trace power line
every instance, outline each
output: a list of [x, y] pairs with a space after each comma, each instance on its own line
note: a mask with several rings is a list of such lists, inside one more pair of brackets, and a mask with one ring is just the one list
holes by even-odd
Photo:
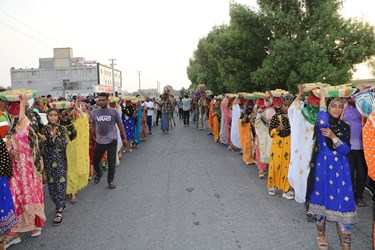
[[60, 42], [46, 34], [38, 30], [27, 24], [15, 17], [4, 11], [0, 9], [0, 12], [4, 13], [4, 14], [20, 23], [32, 30], [46, 37], [51, 40], [56, 42], [62, 45], [64, 44]]
[[[60, 42], [46, 34], [25, 23], [19, 19], [0, 9], [0, 13], [1, 12], [9, 17], [25, 26], [30, 29], [47, 38], [50, 40], [55, 42], [61, 45], [62, 46], [66, 46], [65, 43]], [[8, 28], [25, 36], [41, 44], [46, 45], [47, 45], [45, 42], [39, 41], [35, 38], [30, 35], [20, 31], [15, 28], [3, 23], [0, 23], [1, 24], [4, 26], [8, 27]], [[94, 58], [94, 56], [90, 54], [92, 53], [87, 53], [79, 49], [77, 51], [85, 54], [89, 56]], [[48, 47], [54, 47], [54, 45], [48, 45]]]

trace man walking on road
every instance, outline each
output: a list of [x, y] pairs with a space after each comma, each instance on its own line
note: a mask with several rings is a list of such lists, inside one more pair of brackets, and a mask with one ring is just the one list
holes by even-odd
[[108, 170], [107, 181], [110, 189], [116, 188], [116, 186], [113, 181], [114, 181], [117, 147], [117, 131], [116, 124], [120, 131], [123, 138], [122, 142], [125, 148], [127, 144], [126, 133], [120, 115], [115, 109], [108, 107], [109, 101], [109, 97], [107, 93], [100, 93], [97, 100], [97, 104], [100, 108], [93, 111], [91, 115], [92, 125], [90, 132], [90, 137], [91, 139], [96, 132], [96, 142], [93, 155], [93, 163], [95, 170], [96, 174], [95, 179], [95, 183], [99, 182], [101, 177], [103, 174], [102, 170], [100, 166], [100, 161], [104, 153], [107, 151], [108, 163]]
[[147, 112], [147, 123], [149, 131], [149, 134], [152, 134], [151, 129], [152, 131], [152, 120], [154, 112], [154, 106], [153, 102], [151, 102], [149, 97], [147, 95], [146, 100], [146, 102], [144, 104], [144, 108], [146, 108]]
[[189, 126], [190, 114], [191, 99], [189, 98], [187, 94], [185, 94], [184, 97], [184, 99], [182, 99], [183, 114], [183, 118], [184, 126]]

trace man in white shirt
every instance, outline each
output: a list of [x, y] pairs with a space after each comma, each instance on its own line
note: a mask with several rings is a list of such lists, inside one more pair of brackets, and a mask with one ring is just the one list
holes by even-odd
[[153, 102], [151, 102], [149, 97], [147, 95], [146, 99], [146, 103], [145, 101], [144, 105], [147, 111], [147, 123], [149, 130], [149, 134], [152, 134], [151, 130], [152, 128], [152, 119], [154, 111], [154, 106]]
[[189, 126], [190, 113], [191, 103], [191, 98], [187, 97], [189, 96], [185, 94], [185, 95], [181, 102], [182, 102], [183, 117], [184, 127]]

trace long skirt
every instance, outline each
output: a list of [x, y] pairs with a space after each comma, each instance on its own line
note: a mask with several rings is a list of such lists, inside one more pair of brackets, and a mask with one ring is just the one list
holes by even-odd
[[65, 151], [56, 151], [54, 152], [50, 152], [46, 154], [44, 158], [45, 166], [45, 172], [46, 172], [48, 188], [50, 196], [55, 205], [56, 210], [63, 208], [65, 208], [66, 192], [66, 187], [67, 181], [66, 183], [67, 173], [67, 162], [66, 155]]
[[220, 138], [220, 134], [219, 136], [220, 130], [220, 117], [216, 115], [214, 115], [213, 118], [213, 122], [212, 122], [213, 124], [212, 129], [211, 129], [214, 136], [214, 142], [219, 142]]
[[7, 176], [2, 176], [4, 177], [0, 177], [0, 198], [2, 202], [0, 202], [0, 235], [2, 234], [13, 226], [16, 222], [16, 217], [15, 212], [14, 205], [10, 189], [9, 187], [8, 178]]
[[168, 131], [169, 131], [169, 116], [168, 114], [163, 112], [162, 114], [161, 123], [161, 129], [163, 132]]
[[244, 163], [248, 165], [253, 163], [254, 161], [253, 152], [252, 137], [250, 123], [244, 123], [243, 124], [241, 120], [238, 120], [238, 126], [240, 138], [242, 149], [242, 155]]

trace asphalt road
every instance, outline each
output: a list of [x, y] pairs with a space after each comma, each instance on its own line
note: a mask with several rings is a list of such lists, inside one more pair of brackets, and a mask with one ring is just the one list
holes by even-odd
[[[171, 250], [199, 249], [204, 250], [231, 249], [317, 249], [315, 241], [316, 235], [315, 225], [306, 221], [304, 205], [282, 198], [280, 193], [273, 197], [267, 194], [266, 179], [260, 180], [257, 176], [256, 165], [244, 165], [239, 152], [231, 152], [222, 144], [213, 142], [212, 136], [207, 136], [208, 130], [197, 130], [194, 125], [185, 128], [177, 118], [177, 127], [168, 134], [162, 134], [159, 127], [153, 127], [153, 134], [134, 151], [125, 155], [120, 165], [116, 170], [116, 190], [110, 190], [106, 183], [106, 173], [99, 184], [91, 183], [77, 195], [78, 201], [74, 206], [68, 203], [61, 226], [53, 226], [54, 207], [46, 191], [46, 213], [48, 220], [41, 236], [33, 239], [29, 234], [23, 233], [21, 243], [8, 249], [82, 249], [86, 250], [107, 249], [152, 250], [156, 249]], [[352, 249], [372, 249], [372, 208], [371, 203], [366, 208], [358, 208], [360, 223], [355, 226], [352, 232]], [[327, 237], [331, 249], [341, 249], [334, 223], [327, 223]], [[370, 200], [369, 193], [365, 196]]]

